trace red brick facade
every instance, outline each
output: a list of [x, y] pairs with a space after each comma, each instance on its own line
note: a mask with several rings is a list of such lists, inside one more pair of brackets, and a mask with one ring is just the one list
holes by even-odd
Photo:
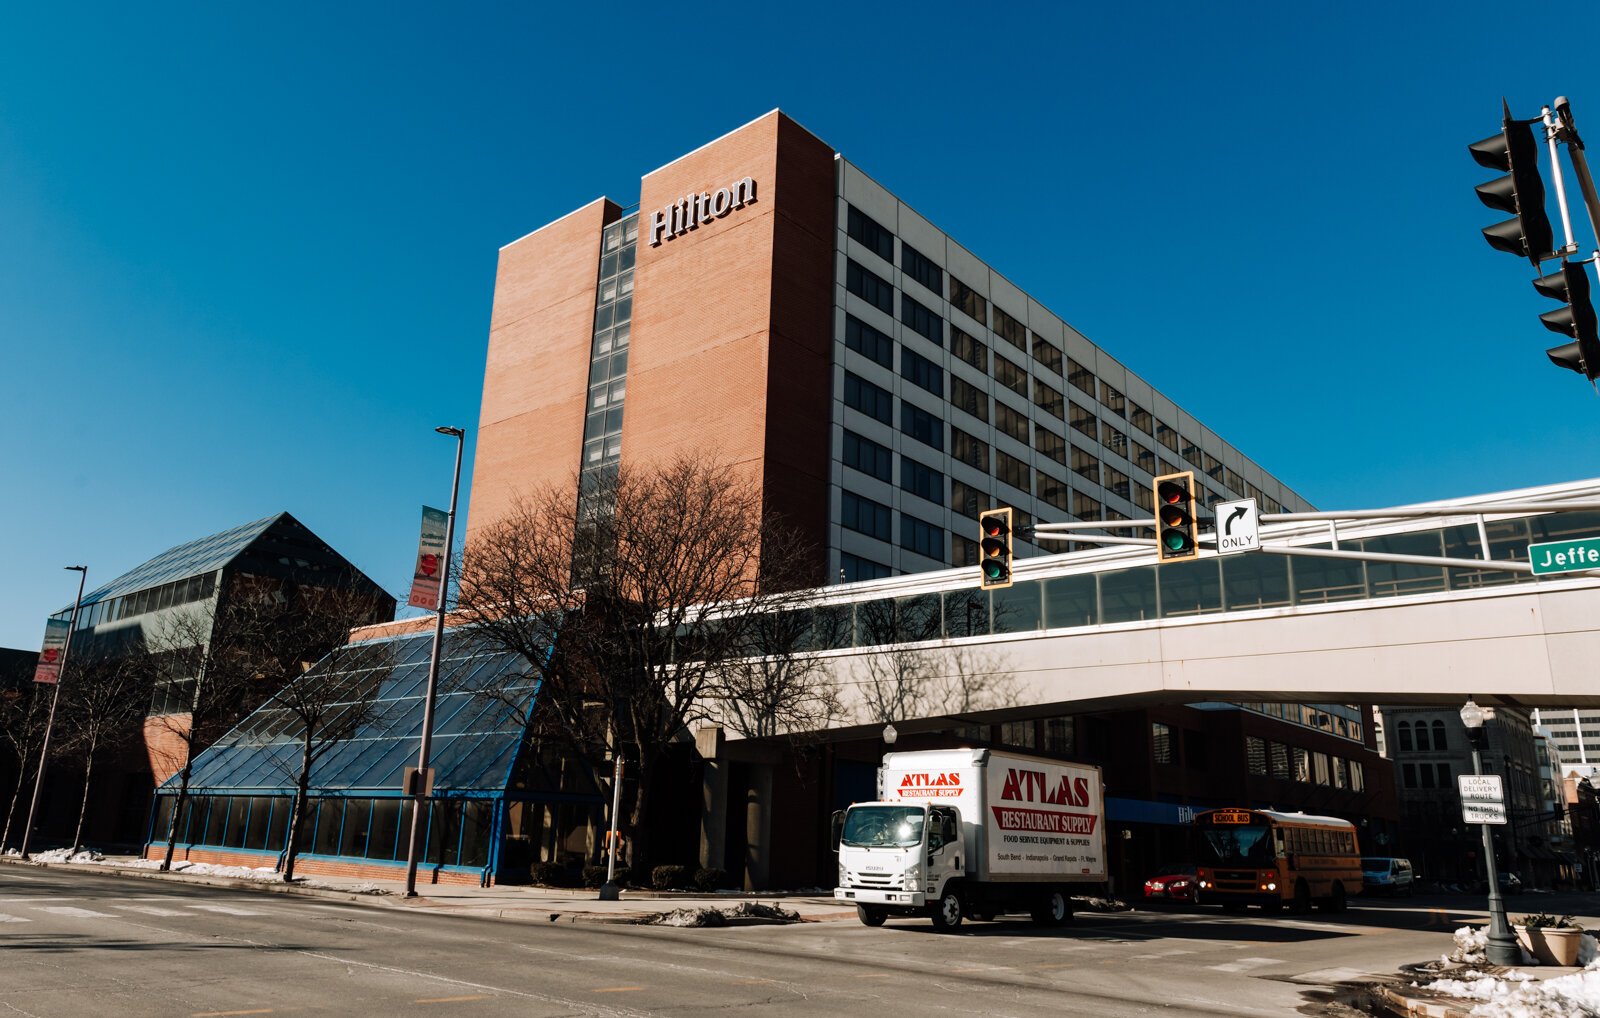
[[[296, 859], [295, 873], [310, 876], [326, 876], [375, 880], [403, 880], [405, 875], [404, 865], [372, 863], [356, 860], [301, 856]], [[174, 856], [175, 861], [256, 868], [273, 867], [277, 861], [277, 853], [258, 853], [236, 850], [219, 850], [179, 845]], [[445, 870], [429, 866], [418, 866], [418, 883], [466, 886], [479, 886], [484, 880], [477, 871]], [[145, 858], [155, 860], [165, 858], [165, 843], [152, 843], [146, 847]]]

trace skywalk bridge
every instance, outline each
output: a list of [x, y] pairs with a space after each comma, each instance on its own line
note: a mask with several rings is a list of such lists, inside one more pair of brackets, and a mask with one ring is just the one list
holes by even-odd
[[1153, 549], [1115, 546], [1016, 560], [1012, 588], [980, 592], [977, 566], [829, 587], [815, 609], [812, 636], [823, 663], [861, 719], [864, 688], [905, 667], [950, 686], [964, 674], [1008, 675], [1026, 706], [971, 716], [976, 720], [1003, 721], [1007, 715], [1080, 712], [1154, 703], [1221, 700], [1301, 703], [1456, 704], [1470, 695], [1484, 705], [1600, 707], [1600, 572], [1539, 576], [1487, 567], [1429, 564], [1434, 559], [1528, 563], [1528, 544], [1600, 536], [1600, 510], [1559, 510], [1562, 503], [1600, 503], [1600, 479], [1410, 507], [1463, 507], [1451, 516], [1270, 523], [1261, 528], [1262, 546], [1405, 556], [1407, 561], [1349, 560], [1260, 551], [1221, 557], [1205, 549], [1196, 560], [1156, 565]]

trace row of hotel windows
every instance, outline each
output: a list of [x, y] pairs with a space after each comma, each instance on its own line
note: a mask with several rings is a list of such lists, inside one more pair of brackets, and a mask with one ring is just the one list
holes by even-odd
[[630, 339], [638, 224], [636, 214], [605, 227], [602, 237], [602, 255], [598, 276], [587, 407], [584, 429], [581, 469], [589, 474], [619, 460]]
[[[1160, 446], [1187, 459], [1198, 470], [1231, 491], [1257, 496], [1266, 512], [1283, 511], [1281, 506], [1193, 441], [1126, 398], [1041, 336], [1029, 332], [1018, 320], [952, 275], [949, 281], [950, 304], [1049, 371], [1155, 439]], [[995, 351], [992, 374], [1002, 385], [1057, 417], [1064, 417], [1061, 391], [1036, 378], [1029, 384], [1028, 371]], [[853, 259], [846, 260], [846, 289], [891, 317], [895, 315], [893, 284]], [[847, 214], [847, 234], [893, 266], [894, 235], [851, 205]], [[938, 314], [902, 292], [899, 321], [942, 348], [945, 322]], [[944, 274], [935, 264], [902, 240], [900, 265], [903, 272], [939, 297], [944, 298]], [[847, 346], [855, 332], [859, 350], [892, 370], [892, 342], [883, 333], [853, 319], [847, 322]], [[1092, 438], [1100, 439], [1099, 428], [1106, 430], [1103, 445], [1127, 457], [1127, 436], [1085, 408], [1075, 408], [1069, 423]], [[951, 322], [951, 349], [959, 359], [990, 375], [990, 349]], [[942, 369], [932, 365], [940, 380], [938, 387], [923, 386], [942, 395]], [[1153, 463], [1156, 454], [1143, 448], [1143, 456]], [[952, 392], [952, 402], [962, 406], [960, 394]], [[933, 378], [925, 367], [917, 369], [931, 382]], [[863, 340], [866, 329], [876, 334]]]
[[[84, 629], [170, 607], [207, 599], [215, 592], [216, 573], [206, 573], [80, 607], [77, 628]], [[57, 617], [70, 618], [70, 611]]]
[[1359, 762], [1321, 752], [1312, 751], [1252, 736], [1246, 736], [1247, 767], [1250, 774], [1361, 792], [1365, 787], [1363, 765]]

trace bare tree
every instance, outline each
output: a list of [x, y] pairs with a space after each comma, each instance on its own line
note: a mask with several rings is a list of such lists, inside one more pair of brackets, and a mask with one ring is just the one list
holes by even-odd
[[860, 710], [867, 722], [882, 724], [909, 719], [967, 714], [1021, 704], [1025, 690], [995, 652], [967, 646], [928, 648], [927, 644], [941, 639], [943, 631], [939, 598], [933, 595], [868, 602], [856, 607], [856, 625], [872, 650], [858, 658]]
[[729, 729], [747, 738], [769, 737], [784, 734], [797, 735], [826, 728], [844, 715], [837, 685], [825, 663], [811, 653], [815, 646], [815, 610], [799, 602], [790, 607], [775, 603], [769, 610], [742, 617], [745, 653], [729, 657], [718, 671], [714, 692], [719, 701], [720, 718]]
[[803, 575], [808, 556], [763, 509], [760, 487], [727, 466], [689, 455], [645, 468], [625, 468], [523, 495], [504, 517], [473, 538], [463, 552], [457, 615], [495, 645], [521, 653], [539, 679], [540, 733], [559, 740], [598, 773], [606, 745], [623, 755], [632, 770], [632, 789], [620, 826], [632, 845], [635, 866], [650, 858], [648, 811], [660, 757], [689, 724], [712, 711], [726, 662], [746, 652], [751, 617], [774, 608], [782, 592], [821, 578]]
[[72, 853], [80, 849], [95, 765], [102, 751], [120, 749], [134, 741], [150, 703], [150, 685], [148, 672], [140, 666], [138, 656], [87, 648], [76, 661], [71, 680], [64, 688], [58, 718], [63, 736], [63, 753], [83, 766], [83, 781], [79, 814], [72, 841]]
[[26, 688], [0, 690], [0, 741], [17, 761], [17, 778], [9, 801], [4, 828], [0, 833], [0, 850], [7, 846], [23, 788], [40, 751], [48, 715], [48, 695], [38, 695], [39, 688], [30, 683]]

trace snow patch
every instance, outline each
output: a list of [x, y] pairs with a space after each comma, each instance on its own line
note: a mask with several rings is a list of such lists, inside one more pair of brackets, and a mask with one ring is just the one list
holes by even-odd
[[735, 906], [725, 908], [703, 907], [683, 908], [664, 913], [660, 913], [642, 920], [640, 924], [680, 927], [719, 927], [729, 925], [731, 921], [750, 920], [773, 922], [797, 922], [801, 919], [797, 912], [766, 904], [753, 902], [743, 902]]
[[70, 849], [64, 848], [35, 853], [31, 856], [34, 861], [45, 863], [71, 863], [76, 864], [95, 863], [103, 861], [104, 857], [100, 852], [92, 849], [82, 849], [75, 853]]
[[[1424, 988], [1463, 999], [1479, 1001], [1469, 1013], [1476, 1018], [1600, 1018], [1600, 961], [1593, 938], [1585, 937], [1580, 947], [1580, 962], [1587, 958], [1584, 971], [1540, 982], [1526, 973], [1510, 970], [1501, 979], [1468, 969], [1464, 974], [1468, 979], [1436, 979]], [[1458, 931], [1458, 940], [1469, 930]]]

